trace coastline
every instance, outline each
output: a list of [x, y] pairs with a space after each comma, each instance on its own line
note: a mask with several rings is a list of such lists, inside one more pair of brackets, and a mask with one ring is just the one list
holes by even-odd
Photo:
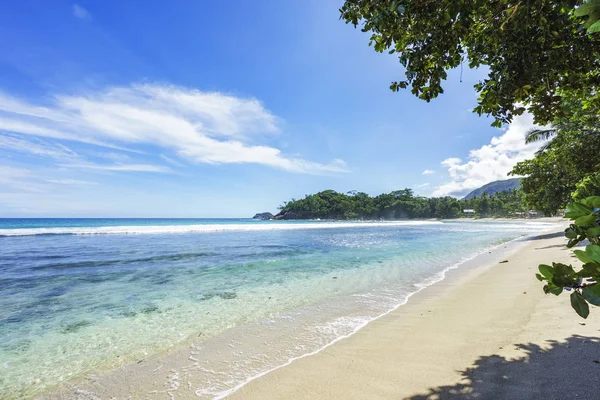
[[[301, 385], [325, 389], [308, 377], [306, 381], [296, 377], [304, 374], [295, 370], [306, 364], [305, 370], [311, 371], [323, 362], [323, 357], [329, 358], [331, 352], [351, 352], [357, 349], [348, 344], [359, 340], [359, 348], [369, 349], [374, 344], [369, 342], [374, 328], [377, 335], [385, 337], [388, 331], [396, 332], [398, 327], [386, 328], [383, 334], [381, 326], [383, 322], [393, 320], [397, 323], [414, 321], [415, 313], [423, 314], [422, 306], [429, 307], [428, 313], [440, 306], [441, 300], [457, 292], [464, 292], [464, 287], [479, 279], [483, 275], [499, 270], [493, 266], [501, 265], [505, 269], [511, 266], [512, 258], [530, 258], [535, 255], [544, 260], [528, 263], [526, 273], [521, 272], [529, 285], [537, 302], [546, 302], [550, 297], [544, 297], [538, 282], [533, 275], [538, 263], [557, 259], [557, 254], [548, 254], [551, 250], [560, 252], [564, 247], [562, 235], [537, 240], [513, 241], [464, 263], [457, 269], [448, 268], [444, 279], [413, 294], [407, 304], [399, 306], [347, 336], [338, 338], [312, 354], [307, 354], [278, 367], [249, 379], [237, 387], [238, 391], [229, 390], [211, 397], [219, 398], [231, 394], [228, 398], [267, 398], [298, 397], [290, 392], [279, 393], [277, 387], [298, 386], [299, 393], [311, 392]], [[193, 357], [189, 345], [170, 350], [166, 355], [161, 355], [110, 371], [87, 375], [82, 379], [65, 383], [38, 398], [69, 398], [98, 395], [101, 399], [114, 396], [136, 398], [146, 397], [150, 394], [157, 398], [198, 398], [192, 389], [193, 375], [186, 374], [188, 387], [178, 380], [177, 372], [188, 367]], [[329, 377], [322, 382], [335, 380], [339, 365], [333, 364], [330, 369], [320, 369], [319, 376]], [[558, 303], [567, 313], [568, 318], [574, 315], [563, 295]], [[539, 243], [553, 242], [556, 248], [539, 250]], [[310, 396], [297, 398], [319, 397], [328, 398], [327, 392], [313, 392]], [[484, 290], [491, 289], [489, 281], [482, 286]], [[359, 360], [370, 360], [366, 355], [361, 355]], [[497, 264], [506, 258], [510, 263]], [[373, 357], [378, 358], [375, 350]], [[385, 354], [390, 349], [383, 349]]]
[[600, 355], [600, 327], [598, 309], [593, 309], [587, 321], [579, 318], [571, 308], [565, 294], [558, 297], [543, 294], [540, 282], [534, 277], [538, 264], [554, 261], [570, 263], [577, 262], [565, 247], [561, 229], [554, 229], [549, 233], [525, 240], [522, 246], [499, 262], [496, 254], [491, 256], [487, 265], [476, 266], [463, 274], [451, 271], [446, 279], [414, 295], [406, 305], [371, 323], [355, 334], [311, 357], [305, 358], [248, 383], [226, 398], [235, 399], [253, 399], [368, 398], [372, 399], [497, 398], [592, 398], [597, 395], [595, 386], [587, 384], [597, 378]]

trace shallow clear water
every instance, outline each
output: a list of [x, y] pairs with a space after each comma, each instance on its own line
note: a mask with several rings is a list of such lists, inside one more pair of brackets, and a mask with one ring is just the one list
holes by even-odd
[[280, 357], [246, 371], [241, 363], [232, 363], [228, 383], [214, 382], [198, 389], [198, 395], [212, 396], [277, 363], [313, 351], [402, 302], [415, 290], [439, 278], [443, 271], [486, 249], [543, 227], [540, 223], [417, 222], [379, 223], [287, 222], [240, 220], [59, 220], [0, 220], [0, 392], [11, 398], [26, 397], [98, 366], [118, 365], [165, 350], [193, 335], [202, 334], [204, 339], [218, 336], [235, 327], [267, 325], [278, 318], [302, 318], [310, 323], [296, 329], [292, 347], [277, 350]]

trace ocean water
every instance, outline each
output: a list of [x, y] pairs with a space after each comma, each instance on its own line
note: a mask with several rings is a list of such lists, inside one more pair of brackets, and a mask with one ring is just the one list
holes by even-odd
[[[0, 392], [3, 398], [25, 398], [34, 396], [59, 383], [93, 370], [123, 365], [162, 352], [195, 338], [190, 359], [195, 362], [187, 371], [196, 373], [196, 394], [201, 398], [217, 398], [256, 375], [317, 350], [337, 339], [349, 335], [369, 321], [405, 302], [412, 293], [443, 278], [445, 271], [490, 248], [550, 226], [540, 222], [468, 222], [402, 221], [397, 222], [263, 221], [237, 219], [0, 219]], [[211, 344], [217, 338], [230, 338], [228, 353]]]

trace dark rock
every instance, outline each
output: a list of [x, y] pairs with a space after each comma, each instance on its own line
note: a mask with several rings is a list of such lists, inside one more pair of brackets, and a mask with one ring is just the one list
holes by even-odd
[[252, 218], [254, 219], [269, 220], [273, 218], [275, 216], [271, 213], [269, 212], [265, 212], [263, 213], [258, 213]]
[[293, 211], [289, 211], [283, 212], [283, 211], [272, 217], [274, 218], [271, 219], [278, 220], [295, 220], [310, 219], [314, 217], [308, 213], [302, 213]]
[[223, 299], [233, 299], [237, 297], [237, 294], [234, 292], [222, 292], [217, 295]]

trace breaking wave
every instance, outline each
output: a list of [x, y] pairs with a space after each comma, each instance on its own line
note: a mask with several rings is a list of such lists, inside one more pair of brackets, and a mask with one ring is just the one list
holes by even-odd
[[0, 229], [0, 237], [13, 236], [65, 235], [94, 235], [161, 234], [202, 233], [238, 231], [265, 231], [311, 229], [359, 228], [430, 225], [442, 225], [444, 222], [434, 221], [398, 221], [382, 222], [320, 222], [298, 223], [276, 223], [254, 224], [217, 224], [153, 226], [116, 226], [94, 227], [61, 227], [6, 229]]

